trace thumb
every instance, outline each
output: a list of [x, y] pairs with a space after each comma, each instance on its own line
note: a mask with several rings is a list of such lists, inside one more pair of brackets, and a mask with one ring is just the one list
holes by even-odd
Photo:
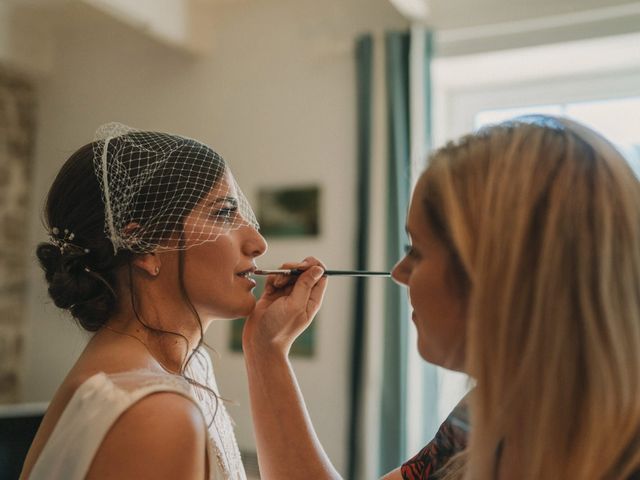
[[308, 302], [313, 288], [322, 277], [324, 273], [324, 269], [318, 266], [313, 266], [302, 274], [300, 276], [294, 285], [293, 290], [290, 296], [290, 300], [294, 303], [302, 306], [306, 309], [306, 305]]

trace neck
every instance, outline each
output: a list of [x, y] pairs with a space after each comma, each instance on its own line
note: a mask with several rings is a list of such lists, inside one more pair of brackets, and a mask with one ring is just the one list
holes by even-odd
[[122, 324], [116, 321], [109, 321], [103, 328], [104, 334], [115, 335], [125, 338], [130, 338], [133, 344], [145, 349], [147, 354], [151, 356], [154, 362], [167, 372], [174, 374], [180, 374], [186, 365], [186, 363], [194, 349], [197, 348], [197, 342], [170, 330], [156, 330], [142, 325]]
[[105, 325], [112, 335], [118, 334], [133, 337], [146, 348], [153, 358], [164, 368], [174, 373], [180, 373], [191, 354], [200, 344], [202, 336], [210, 321], [197, 315], [178, 292], [178, 286], [169, 274], [166, 279], [150, 278], [126, 266], [119, 271], [117, 296], [119, 300], [117, 310]]
[[192, 310], [185, 306], [153, 301], [136, 305], [135, 310], [129, 301], [113, 316], [106, 322], [105, 329], [111, 333], [129, 337], [146, 348], [149, 354], [166, 370], [172, 373], [181, 373], [192, 352], [198, 347], [202, 336], [198, 319]]

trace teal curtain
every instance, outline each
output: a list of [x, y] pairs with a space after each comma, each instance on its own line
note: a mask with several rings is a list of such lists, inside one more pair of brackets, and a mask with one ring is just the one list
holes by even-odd
[[[409, 65], [410, 34], [403, 32], [390, 32], [385, 37], [388, 122], [388, 181], [389, 201], [387, 215], [387, 261], [390, 266], [402, 257], [404, 246], [408, 242], [405, 231], [405, 221], [409, 201], [411, 164], [410, 157]], [[386, 310], [384, 330], [385, 345], [383, 356], [383, 385], [381, 413], [379, 475], [398, 467], [407, 458], [406, 439], [407, 346], [408, 334], [408, 300], [405, 289], [390, 281], [386, 291]]]
[[[409, 306], [406, 289], [389, 281], [385, 289], [384, 334], [384, 347], [382, 353], [382, 396], [374, 400], [380, 405], [379, 451], [374, 459], [366, 455], [360, 442], [363, 426], [365, 341], [368, 332], [365, 315], [367, 302], [364, 279], [357, 279], [355, 286], [354, 319], [352, 334], [352, 354], [347, 479], [364, 478], [363, 462], [367, 461], [379, 477], [396, 468], [409, 458], [407, 447], [407, 379], [408, 351], [415, 345], [408, 345], [409, 331]], [[384, 43], [386, 62], [385, 66], [388, 139], [387, 166], [387, 211], [378, 213], [386, 216], [386, 263], [389, 269], [404, 255], [404, 246], [409, 242], [404, 230], [411, 189], [410, 64], [411, 36], [409, 32], [391, 32], [386, 34]], [[371, 35], [363, 35], [357, 39], [355, 53], [357, 92], [357, 152], [358, 172], [356, 189], [357, 193], [356, 265], [357, 269], [367, 269], [369, 224], [370, 218], [369, 206], [372, 156], [372, 111], [373, 95], [372, 86], [374, 41]], [[424, 363], [420, 373], [425, 391], [423, 406], [424, 420], [421, 430], [425, 443], [431, 439], [437, 427], [437, 377], [435, 367]], [[426, 122], [424, 134], [426, 148], [430, 147], [431, 132], [430, 112], [431, 108], [429, 64], [431, 57], [431, 35], [426, 33], [424, 83]]]
[[[367, 270], [369, 218], [369, 209], [371, 150], [373, 40], [371, 35], [364, 35], [356, 40], [357, 116], [357, 160], [358, 166], [357, 201], [358, 221], [356, 231], [356, 269]], [[352, 339], [351, 381], [348, 441], [348, 478], [353, 479], [359, 476], [358, 467], [361, 463], [362, 452], [359, 443], [359, 435], [362, 419], [362, 387], [364, 371], [364, 343], [366, 336], [366, 321], [365, 317], [366, 301], [365, 279], [357, 277], [355, 287], [354, 316]]]

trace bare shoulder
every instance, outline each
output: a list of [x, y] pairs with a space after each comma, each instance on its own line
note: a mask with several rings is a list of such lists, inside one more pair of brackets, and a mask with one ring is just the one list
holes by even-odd
[[199, 408], [190, 400], [181, 395], [171, 392], [160, 392], [145, 397], [125, 411], [108, 432], [93, 460], [87, 478], [111, 478], [200, 479], [204, 478], [206, 469], [206, 426]]

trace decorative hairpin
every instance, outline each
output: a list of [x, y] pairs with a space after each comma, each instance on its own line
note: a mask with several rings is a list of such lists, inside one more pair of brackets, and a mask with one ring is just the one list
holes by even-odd
[[81, 255], [87, 254], [91, 251], [87, 248], [82, 247], [72, 242], [75, 238], [75, 234], [67, 229], [63, 229], [63, 235], [61, 236], [60, 228], [52, 227], [49, 235], [50, 241], [52, 244], [59, 248], [61, 254], [65, 254], [65, 252], [74, 253]]

